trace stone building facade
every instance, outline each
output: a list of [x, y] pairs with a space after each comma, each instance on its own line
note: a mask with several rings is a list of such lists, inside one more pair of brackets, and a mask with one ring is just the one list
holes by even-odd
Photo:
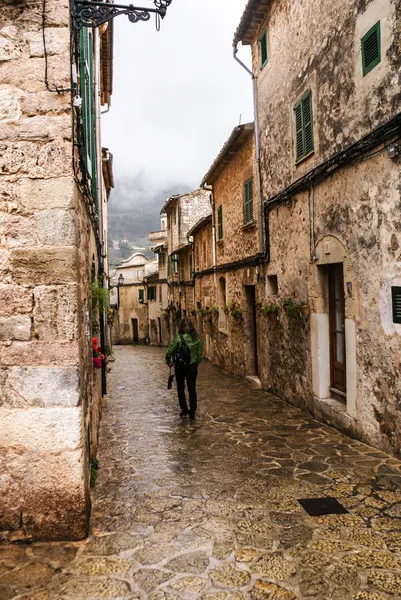
[[259, 299], [269, 310], [259, 334], [265, 343], [259, 345], [259, 376], [264, 387], [321, 418], [378, 447], [399, 455], [401, 450], [400, 372], [401, 330], [399, 308], [401, 284], [400, 186], [401, 8], [399, 0], [349, 0], [308, 2], [250, 0], [235, 35], [234, 48], [240, 43], [251, 46], [256, 84], [257, 138], [260, 143], [260, 175], [262, 196], [265, 206], [266, 254], [265, 290]]
[[[145, 279], [147, 272], [147, 268], [151, 261], [142, 253], [136, 252], [118, 266], [111, 277], [111, 284], [114, 291], [111, 297], [112, 305], [117, 309], [117, 313], [113, 328], [113, 343], [125, 345], [136, 343], [144, 343], [149, 334], [148, 327], [148, 317], [146, 299], [146, 288]], [[123, 283], [119, 285], [118, 281], [122, 275]]]
[[[86, 536], [90, 507], [89, 488], [90, 464], [96, 454], [102, 383], [100, 371], [94, 371], [92, 356], [92, 279], [102, 278], [105, 267], [100, 258], [107, 203], [106, 184], [102, 179], [100, 131], [93, 122], [86, 121], [82, 131], [82, 106], [90, 107], [93, 116], [100, 111], [100, 101], [95, 101], [95, 88], [106, 102], [111, 93], [112, 38], [108, 29], [84, 37], [91, 42], [83, 50], [80, 40], [71, 38], [69, 3], [47, 0], [42, 14], [43, 3], [35, 1], [3, 3], [0, 17], [0, 376], [0, 540], [59, 539], [78, 539]], [[89, 140], [84, 136], [90, 136], [94, 143], [94, 167], [89, 177], [89, 165], [81, 162], [75, 144], [79, 136], [85, 149]], [[92, 94], [87, 98], [78, 56], [85, 56], [93, 67], [86, 88]], [[77, 77], [71, 82], [71, 58], [76, 67]], [[83, 99], [73, 107], [72, 96]]]
[[162, 214], [167, 214], [167, 250], [168, 260], [167, 269], [169, 317], [169, 340], [175, 335], [180, 317], [194, 309], [193, 258], [192, 239], [187, 236], [192, 227], [200, 220], [211, 214], [211, 208], [210, 191], [199, 189], [187, 194], [178, 195], [168, 198], [162, 210]]
[[203, 328], [206, 355], [223, 369], [244, 377], [248, 377], [253, 384], [260, 386], [259, 375], [258, 355], [261, 342], [258, 338], [260, 314], [258, 310], [264, 290], [260, 277], [260, 265], [263, 261], [263, 256], [260, 252], [260, 212], [253, 123], [236, 127], [203, 180], [202, 185], [212, 190], [213, 206], [212, 223], [200, 228], [194, 236], [196, 275], [195, 284], [198, 313], [204, 321]]

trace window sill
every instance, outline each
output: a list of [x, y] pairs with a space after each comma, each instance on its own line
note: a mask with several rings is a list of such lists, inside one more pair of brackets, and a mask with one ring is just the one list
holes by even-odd
[[315, 154], [315, 150], [312, 150], [311, 152], [301, 158], [297, 161], [296, 160], [295, 166], [297, 167], [310, 158]]
[[224, 239], [220, 239], [222, 240], [217, 240], [216, 244], [220, 246], [224, 245]]
[[243, 230], [254, 229], [256, 226], [257, 225], [256, 220], [253, 220], [249, 222], [244, 224], [242, 227]]
[[228, 336], [229, 334], [228, 330], [224, 329], [220, 329], [219, 327], [219, 333], [224, 334], [222, 335]]

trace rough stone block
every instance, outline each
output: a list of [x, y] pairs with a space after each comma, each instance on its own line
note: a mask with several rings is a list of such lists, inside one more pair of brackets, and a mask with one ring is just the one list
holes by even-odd
[[0, 140], [17, 141], [33, 141], [68, 140], [71, 136], [71, 118], [67, 115], [57, 116], [43, 115], [25, 118], [14, 122], [5, 124], [0, 128]]
[[4, 366], [58, 366], [65, 367], [78, 365], [80, 359], [79, 346], [78, 342], [43, 342], [39, 341], [23, 342], [14, 341], [10, 346], [2, 348], [0, 352], [0, 364]]
[[15, 215], [8, 215], [5, 221], [5, 233], [7, 246], [10, 248], [15, 248], [19, 247], [36, 245], [34, 225], [30, 219]]
[[27, 176], [37, 178], [56, 177], [70, 174], [72, 172], [71, 151], [71, 143], [59, 140], [40, 145], [31, 141], [17, 142], [0, 142], [0, 169], [3, 175], [10, 175]]
[[[59, 55], [67, 56], [69, 52], [69, 47], [70, 41], [69, 30], [66, 28], [46, 28], [45, 35], [46, 33], [46, 47], [48, 56]], [[42, 31], [38, 32], [29, 32], [27, 35], [30, 51], [30, 57], [44, 57], [44, 48]]]
[[31, 321], [30, 317], [27, 315], [19, 315], [14, 317], [4, 318], [0, 318], [0, 340], [18, 340], [22, 341], [30, 339]]
[[70, 341], [79, 338], [78, 301], [78, 292], [76, 284], [66, 286], [40, 286], [34, 289], [34, 328], [41, 341], [64, 340]]
[[17, 26], [7, 26], [0, 29], [0, 61], [7, 61], [15, 59], [20, 58], [22, 54], [22, 46], [21, 39]]
[[38, 248], [16, 249], [11, 252], [12, 275], [15, 282], [25, 284], [46, 285], [54, 285], [72, 282], [76, 280], [78, 276], [77, 269], [77, 253], [75, 248], [67, 247], [62, 247], [58, 248]]
[[21, 115], [21, 109], [19, 99], [19, 95], [16, 90], [8, 88], [0, 89], [0, 121], [13, 121], [19, 119]]
[[77, 450], [81, 445], [82, 411], [81, 407], [68, 407], [40, 408], [32, 407], [27, 410], [0, 409], [0, 448], [13, 448], [21, 452], [52, 453]]
[[[28, 59], [24, 57], [18, 60], [5, 62], [2, 63], [2, 82], [19, 89], [32, 92], [39, 92], [44, 90], [43, 76], [44, 72], [44, 58], [32, 58]], [[69, 54], [63, 57], [53, 57], [48, 64], [48, 80], [51, 86], [57, 85], [60, 88], [70, 88], [70, 71]]]
[[9, 317], [13, 316], [17, 313], [27, 313], [31, 311], [32, 307], [32, 292], [28, 289], [10, 284], [4, 284], [0, 283], [0, 317]]
[[48, 115], [66, 113], [70, 116], [71, 110], [69, 99], [67, 94], [50, 94], [46, 91], [40, 91], [35, 93], [25, 92], [20, 96], [20, 108], [22, 113], [27, 116]]
[[23, 207], [29, 210], [64, 209], [72, 208], [74, 201], [74, 196], [76, 192], [76, 185], [72, 176], [67, 177], [61, 177], [50, 179], [39, 179], [24, 178], [20, 179], [18, 185], [18, 200]]
[[61, 368], [43, 367], [11, 367], [8, 379], [8, 383], [29, 405], [49, 407], [58, 406], [77, 406], [80, 398], [79, 377], [79, 369], [72, 367]]
[[37, 213], [35, 217], [39, 235], [39, 239], [42, 244], [56, 246], [75, 245], [77, 240], [74, 214], [72, 211], [60, 210], [47, 210]]

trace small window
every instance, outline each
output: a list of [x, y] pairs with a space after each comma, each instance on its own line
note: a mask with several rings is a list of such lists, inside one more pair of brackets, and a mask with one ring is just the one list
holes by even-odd
[[362, 58], [363, 76], [365, 76], [376, 66], [381, 62], [381, 36], [380, 21], [378, 21], [366, 34], [361, 40], [362, 52]]
[[145, 290], [141, 289], [139, 291], [138, 289], [139, 302], [142, 303], [144, 302], [144, 291]]
[[393, 318], [393, 322], [396, 323], [401, 324], [401, 287], [392, 287], [392, 300]]
[[259, 42], [260, 46], [260, 68], [263, 69], [263, 67], [267, 64], [268, 60], [268, 48], [267, 31], [265, 30], [262, 35]]
[[156, 300], [156, 286], [150, 286], [148, 289], [148, 299], [149, 301], [153, 301]]
[[223, 208], [221, 205], [218, 209], [217, 213], [218, 215], [218, 239], [219, 241], [223, 239]]
[[267, 295], [278, 295], [278, 280], [277, 275], [269, 275], [271, 276], [267, 276], [266, 283], [266, 289]]
[[310, 154], [314, 151], [313, 120], [312, 107], [312, 94], [309, 90], [294, 109], [296, 136], [296, 161], [299, 161]]
[[159, 303], [162, 304], [162, 286], [159, 286]]
[[245, 225], [253, 221], [253, 178], [248, 179], [244, 185], [245, 189], [244, 193], [245, 205], [245, 209], [244, 213], [245, 219]]

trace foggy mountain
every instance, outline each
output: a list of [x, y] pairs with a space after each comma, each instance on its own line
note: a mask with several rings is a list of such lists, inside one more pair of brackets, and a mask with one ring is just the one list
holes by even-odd
[[[172, 185], [164, 188], [156, 186], [143, 175], [139, 174], [130, 178], [118, 176], [116, 180], [115, 188], [112, 190], [108, 204], [108, 221], [109, 229], [108, 238], [110, 265], [114, 266], [127, 257], [137, 248], [145, 248], [145, 254], [150, 257], [154, 256], [151, 250], [148, 236], [150, 231], [158, 231], [160, 227], [160, 212], [167, 198], [174, 194], [186, 193], [192, 189], [186, 185], [182, 184]], [[112, 247], [118, 244], [118, 248]]]

